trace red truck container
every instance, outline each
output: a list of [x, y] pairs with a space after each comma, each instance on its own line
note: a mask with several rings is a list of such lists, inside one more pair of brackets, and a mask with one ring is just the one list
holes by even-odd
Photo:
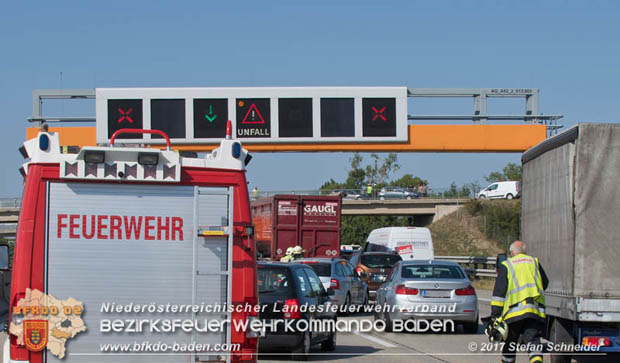
[[252, 221], [255, 226], [255, 237], [258, 254], [275, 260], [280, 259], [285, 253], [288, 247], [299, 245], [305, 250], [305, 257], [335, 257], [339, 254], [340, 236], [341, 200], [339, 196], [282, 195], [276, 195], [251, 202]]

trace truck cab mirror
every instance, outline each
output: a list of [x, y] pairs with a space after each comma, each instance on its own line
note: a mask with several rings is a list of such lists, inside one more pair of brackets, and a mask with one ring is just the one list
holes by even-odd
[[499, 267], [503, 261], [507, 260], [507, 256], [505, 253], [501, 253], [497, 255], [496, 260], [496, 272], [499, 268]]
[[9, 246], [5, 244], [1, 245], [0, 246], [0, 271], [5, 271], [9, 270]]

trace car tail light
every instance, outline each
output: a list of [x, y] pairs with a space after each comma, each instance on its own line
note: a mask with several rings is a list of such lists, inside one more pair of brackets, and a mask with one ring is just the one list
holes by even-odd
[[330, 288], [336, 290], [340, 288], [339, 284], [339, 280], [332, 278], [330, 281]]
[[604, 347], [609, 346], [611, 345], [611, 341], [609, 337], [584, 337], [582, 340], [582, 345], [587, 346], [595, 346]]
[[[248, 322], [249, 326], [254, 320], [258, 320], [258, 311], [254, 307], [259, 304], [256, 297], [247, 297], [245, 300], [245, 305], [253, 307], [247, 312], [245, 317]], [[250, 329], [250, 330], [246, 332], [246, 338], [251, 339], [256, 339], [259, 337], [259, 333]]]
[[467, 287], [455, 290], [455, 294], [458, 296], [472, 295], [476, 295], [475, 289], [471, 286], [467, 286]]
[[[17, 336], [10, 334], [11, 357], [12, 359], [23, 360], [27, 360], [29, 356], [29, 352], [24, 345], [17, 344]], [[15, 314], [14, 310], [17, 306], [18, 302], [22, 299], [26, 297], [25, 292], [20, 292], [15, 294], [13, 298], [11, 311], [10, 322], [12, 324], [22, 324], [24, 318], [23, 314]]]
[[284, 312], [283, 314], [285, 319], [299, 319], [301, 318], [300, 305], [297, 299], [289, 299], [285, 300], [285, 304]]
[[409, 288], [404, 285], [398, 285], [395, 290], [395, 293], [398, 295], [417, 295], [419, 291], [417, 288]]

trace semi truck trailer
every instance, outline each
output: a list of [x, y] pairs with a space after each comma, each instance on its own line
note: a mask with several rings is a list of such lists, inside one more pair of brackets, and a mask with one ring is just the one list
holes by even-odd
[[[550, 282], [546, 291], [547, 335], [551, 342], [598, 346], [599, 352], [620, 352], [620, 189], [618, 185], [620, 178], [620, 124], [601, 124], [581, 123], [566, 131], [546, 140], [522, 154], [523, 175], [522, 186], [522, 237], [528, 247], [528, 254], [538, 257], [549, 278]], [[552, 354], [552, 362], [570, 362], [571, 356]]]
[[251, 202], [252, 219], [255, 226], [257, 250], [261, 257], [275, 259], [280, 259], [286, 252], [287, 248], [299, 245], [305, 250], [305, 257], [335, 257], [339, 255], [340, 235], [341, 197], [335, 196], [286, 195], [275, 195]]

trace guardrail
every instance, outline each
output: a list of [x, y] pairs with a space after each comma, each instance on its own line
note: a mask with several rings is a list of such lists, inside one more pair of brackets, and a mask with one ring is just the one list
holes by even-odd
[[460, 264], [463, 266], [467, 273], [476, 278], [482, 277], [495, 278], [496, 276], [496, 257], [467, 256], [435, 256], [436, 260], [452, 261]]

